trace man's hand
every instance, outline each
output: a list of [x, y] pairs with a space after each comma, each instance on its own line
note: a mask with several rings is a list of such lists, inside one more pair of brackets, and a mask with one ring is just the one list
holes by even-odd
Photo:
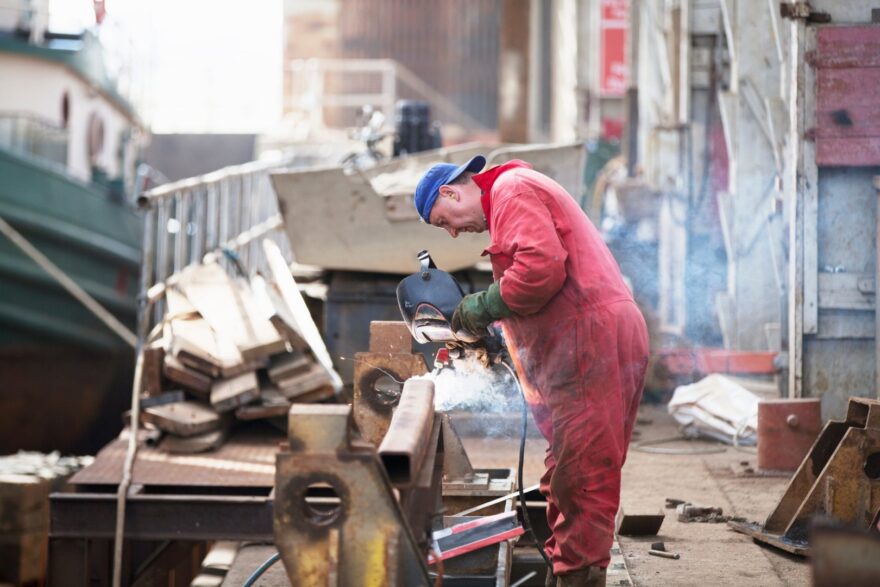
[[495, 281], [488, 290], [465, 296], [454, 312], [451, 325], [454, 332], [464, 331], [475, 335], [482, 336], [486, 334], [488, 326], [496, 320], [510, 316], [512, 312], [501, 297], [499, 284]]

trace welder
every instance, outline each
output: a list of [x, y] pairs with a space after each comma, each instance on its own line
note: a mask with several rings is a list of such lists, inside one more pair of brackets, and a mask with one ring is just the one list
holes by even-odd
[[419, 181], [414, 197], [417, 210], [423, 221], [444, 229], [455, 239], [460, 233], [489, 231], [490, 243], [482, 255], [490, 255], [494, 281], [487, 290], [465, 296], [454, 313], [452, 328], [483, 335], [490, 324], [499, 320], [535, 423], [549, 443], [540, 488], [548, 503], [547, 516], [552, 535], [544, 545], [555, 579], [548, 575], [550, 585], [604, 585], [620, 495], [621, 473], [643, 389], [649, 351], [647, 328], [616, 262], [594, 226], [563, 186], [517, 159], [482, 172], [486, 159], [478, 155], [463, 165], [435, 164]]

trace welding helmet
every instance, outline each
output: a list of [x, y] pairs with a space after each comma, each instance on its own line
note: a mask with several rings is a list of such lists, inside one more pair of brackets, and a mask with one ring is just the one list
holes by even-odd
[[464, 296], [461, 286], [452, 275], [437, 268], [427, 251], [421, 251], [418, 255], [421, 270], [401, 280], [397, 288], [397, 298], [401, 314], [414, 339], [419, 343], [440, 342], [455, 342], [462, 341], [462, 333], [457, 336], [451, 329], [452, 315]]

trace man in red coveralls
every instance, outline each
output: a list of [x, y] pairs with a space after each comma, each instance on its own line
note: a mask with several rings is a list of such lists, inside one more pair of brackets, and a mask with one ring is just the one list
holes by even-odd
[[490, 232], [490, 246], [483, 252], [490, 255], [495, 280], [488, 290], [465, 296], [453, 317], [453, 328], [484, 335], [489, 324], [500, 319], [513, 362], [538, 427], [549, 443], [540, 490], [548, 501], [547, 516], [552, 535], [545, 545], [558, 585], [604, 585], [620, 495], [621, 473], [643, 388], [649, 350], [647, 328], [616, 263], [597, 230], [571, 196], [559, 184], [517, 159], [480, 173], [486, 160], [478, 155], [464, 165], [436, 164], [422, 177], [416, 190], [415, 203], [422, 220], [446, 230], [455, 239], [461, 232]]

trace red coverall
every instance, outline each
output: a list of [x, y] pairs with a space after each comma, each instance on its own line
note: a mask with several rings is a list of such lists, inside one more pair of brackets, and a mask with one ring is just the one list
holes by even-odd
[[620, 495], [621, 473], [643, 388], [649, 350], [646, 325], [625, 284], [617, 264], [597, 230], [569, 194], [553, 180], [531, 169], [529, 164], [515, 160], [473, 176], [473, 180], [480, 188], [491, 240], [484, 254], [490, 254], [495, 280], [500, 282], [501, 297], [515, 314], [501, 322], [514, 364], [538, 427], [550, 444], [545, 460], [547, 470], [541, 480], [541, 491], [548, 501], [547, 516], [552, 535], [544, 546], [558, 576], [591, 566], [607, 567]]

